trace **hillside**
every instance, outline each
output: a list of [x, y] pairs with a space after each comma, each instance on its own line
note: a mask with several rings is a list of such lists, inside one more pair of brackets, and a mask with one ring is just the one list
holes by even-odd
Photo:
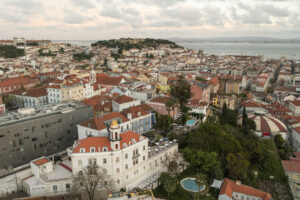
[[118, 47], [121, 50], [127, 50], [132, 48], [136, 48], [140, 49], [145, 48], [157, 48], [162, 45], [166, 45], [170, 47], [171, 48], [183, 48], [174, 42], [168, 41], [170, 40], [158, 39], [149, 39], [151, 38], [142, 39], [122, 38], [120, 39], [102, 40], [91, 44], [91, 46], [101, 46], [110, 48], [114, 48]]

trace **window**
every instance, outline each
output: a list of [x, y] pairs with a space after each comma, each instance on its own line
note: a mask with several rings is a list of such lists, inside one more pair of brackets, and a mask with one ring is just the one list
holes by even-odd
[[103, 160], [103, 164], [106, 164], [107, 163], [107, 159], [105, 157]]
[[128, 169], [128, 164], [126, 164], [125, 167], [125, 169]]
[[145, 154], [143, 157], [143, 160], [145, 160]]
[[145, 150], [145, 144], [143, 147], [143, 150]]
[[129, 158], [128, 157], [128, 154], [125, 154], [125, 159]]
[[80, 153], [84, 153], [85, 152], [85, 148], [80, 148]]
[[90, 152], [95, 152], [95, 147], [91, 147], [90, 150]]
[[117, 175], [119, 172], [120, 174], [120, 169], [118, 167], [116, 170]]
[[103, 147], [103, 151], [106, 152], [108, 151], [108, 148], [107, 147]]
[[115, 144], [115, 149], [118, 150], [118, 144]]
[[66, 190], [69, 191], [70, 189], [70, 184], [68, 182], [66, 185]]
[[117, 183], [118, 184], [120, 184], [120, 180], [118, 178]]
[[58, 190], [57, 185], [53, 185], [53, 191], [56, 192], [57, 192], [57, 188]]
[[116, 159], [116, 163], [118, 163], [120, 159], [119, 158], [118, 156]]

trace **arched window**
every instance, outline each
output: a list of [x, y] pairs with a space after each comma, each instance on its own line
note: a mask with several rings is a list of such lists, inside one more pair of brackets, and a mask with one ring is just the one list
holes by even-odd
[[115, 149], [118, 150], [118, 144], [115, 144]]
[[118, 139], [118, 135], [116, 131], [115, 134], [115, 139]]

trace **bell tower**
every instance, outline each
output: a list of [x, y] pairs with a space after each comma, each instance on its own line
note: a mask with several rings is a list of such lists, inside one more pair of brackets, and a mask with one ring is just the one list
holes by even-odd
[[120, 128], [118, 122], [115, 120], [114, 119], [111, 123], [109, 130], [109, 139], [111, 147], [114, 151], [120, 150], [121, 149], [120, 146], [121, 137], [120, 136]]

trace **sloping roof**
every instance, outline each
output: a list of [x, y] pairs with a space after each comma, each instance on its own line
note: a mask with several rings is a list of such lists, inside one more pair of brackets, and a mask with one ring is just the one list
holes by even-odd
[[105, 122], [110, 121], [112, 121], [114, 119], [119, 119], [123, 121], [121, 122], [125, 122], [129, 120], [125, 117], [125, 116], [118, 112], [114, 112], [103, 115], [101, 118], [94, 118], [81, 123], [80, 125], [82, 126], [91, 128], [97, 130], [102, 130], [107, 128]]
[[148, 114], [149, 114], [152, 109], [149, 105], [145, 104], [141, 104], [141, 105], [131, 107], [123, 110], [121, 113], [122, 114], [127, 117], [127, 114], [130, 113], [131, 113], [132, 117], [132, 119]]
[[35, 97], [47, 96], [47, 93], [46, 86], [42, 86], [44, 87], [32, 88], [28, 90], [21, 90], [15, 91], [11, 94], [22, 96]]
[[97, 83], [101, 84], [102, 85], [112, 85], [116, 86], [119, 85], [122, 79], [122, 77], [112, 77], [108, 76], [105, 74], [97, 74], [96, 79], [97, 79]]
[[300, 173], [300, 162], [298, 161], [293, 161], [285, 160], [280, 161], [282, 162], [283, 167], [285, 170], [286, 171], [291, 172]]
[[158, 98], [151, 99], [150, 102], [161, 103], [162, 104], [166, 104], [170, 99], [170, 97], [156, 97]]
[[118, 96], [114, 101], [119, 104], [122, 104], [130, 102], [136, 100], [130, 97], [125, 95], [120, 95], [122, 96]]
[[[107, 147], [109, 152], [110, 151], [111, 151], [110, 141], [109, 141], [108, 137], [88, 137], [84, 139], [78, 141], [78, 145], [73, 149], [73, 153], [79, 153], [81, 148], [83, 148], [85, 149], [85, 153], [89, 153], [91, 148], [91, 147], [95, 147], [95, 152], [101, 152], [103, 151], [103, 147]], [[138, 142], [142, 140], [140, 139], [145, 139], [145, 137], [140, 135], [139, 134], [132, 131], [128, 131], [121, 134], [120, 135], [121, 139], [120, 144], [121, 149], [122, 149], [133, 144], [133, 138], [135, 142]]]
[[40, 158], [42, 159], [35, 160], [33, 163], [38, 166], [45, 164], [49, 162], [51, 162], [46, 158]]
[[227, 178], [225, 178], [222, 185], [219, 195], [225, 194], [226, 195], [231, 198], [234, 191], [235, 192], [245, 194], [251, 196], [262, 198], [264, 200], [270, 200], [271, 198], [271, 194], [268, 193], [254, 188], [246, 185], [240, 184], [235, 184], [237, 183]]

